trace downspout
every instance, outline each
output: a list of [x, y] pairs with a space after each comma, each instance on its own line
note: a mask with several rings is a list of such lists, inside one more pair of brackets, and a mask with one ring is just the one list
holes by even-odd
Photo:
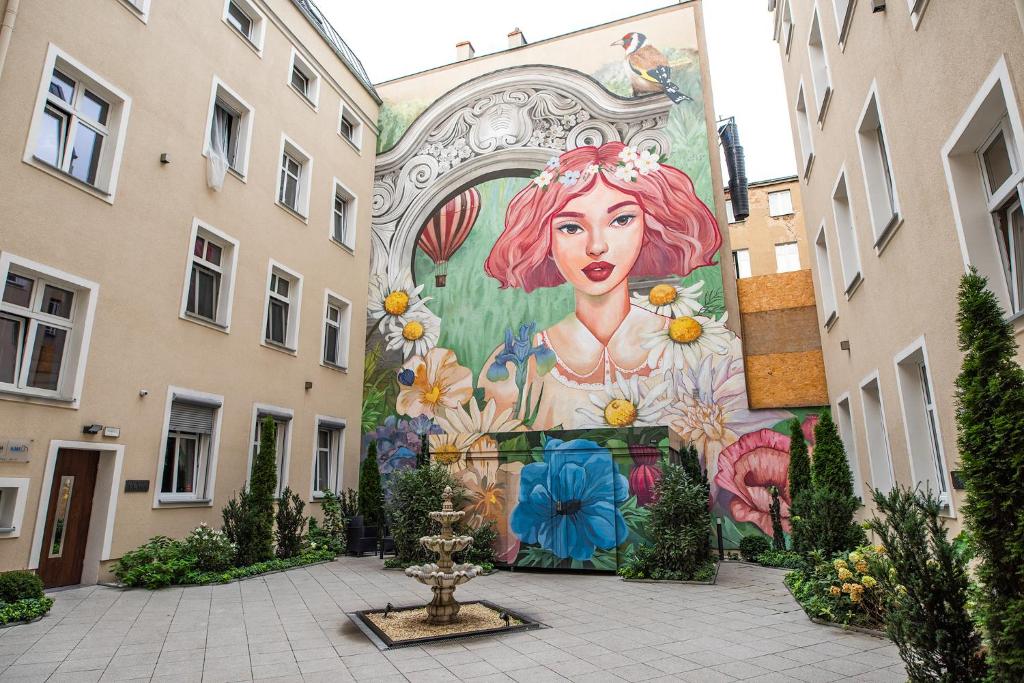
[[2, 75], [8, 50], [14, 29], [16, 16], [18, 11], [20, 0], [7, 0], [6, 7], [0, 29], [0, 75]]

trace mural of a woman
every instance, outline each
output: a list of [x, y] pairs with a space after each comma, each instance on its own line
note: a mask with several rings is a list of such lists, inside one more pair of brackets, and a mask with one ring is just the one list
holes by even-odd
[[[665, 424], [677, 373], [697, 365], [701, 355], [726, 352], [734, 337], [719, 320], [700, 315], [699, 288], [660, 283], [648, 295], [631, 299], [628, 277], [683, 278], [699, 267], [712, 265], [722, 239], [714, 215], [695, 194], [693, 183], [683, 171], [664, 164], [656, 153], [611, 142], [598, 147], [580, 147], [561, 154], [509, 203], [504, 228], [484, 264], [485, 272], [504, 288], [520, 288], [527, 292], [568, 282], [575, 291], [575, 311], [530, 339], [510, 338], [489, 357], [478, 383], [501, 409], [515, 407], [532, 419], [534, 429]], [[514, 355], [516, 343], [537, 350], [523, 368], [526, 379], [510, 377], [505, 359]]]

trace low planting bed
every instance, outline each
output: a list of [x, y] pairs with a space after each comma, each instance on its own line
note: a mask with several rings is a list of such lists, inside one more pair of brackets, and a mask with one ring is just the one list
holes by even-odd
[[53, 605], [54, 599], [44, 596], [42, 580], [35, 574], [27, 571], [8, 571], [0, 574], [0, 626], [11, 625], [33, 621], [45, 615]]

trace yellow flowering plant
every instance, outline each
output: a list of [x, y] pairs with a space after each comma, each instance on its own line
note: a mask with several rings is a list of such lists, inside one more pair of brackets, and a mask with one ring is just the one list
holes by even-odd
[[820, 556], [812, 557], [812, 569], [794, 571], [787, 575], [786, 582], [802, 606], [811, 616], [838, 623], [877, 628], [882, 628], [888, 598], [884, 582], [877, 577], [890, 577], [891, 567], [883, 547], [866, 545], [835, 557], [830, 562]]

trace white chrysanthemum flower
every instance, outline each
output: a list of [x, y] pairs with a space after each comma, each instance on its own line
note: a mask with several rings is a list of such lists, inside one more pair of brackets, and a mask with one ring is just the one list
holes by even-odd
[[684, 286], [676, 284], [662, 283], [654, 286], [647, 295], [636, 293], [632, 295], [631, 303], [639, 307], [667, 317], [676, 317], [693, 315], [702, 309], [702, 305], [699, 299], [702, 293], [703, 281], [699, 280], [690, 286]]
[[579, 417], [576, 427], [621, 427], [658, 425], [665, 421], [665, 410], [669, 403], [666, 393], [669, 385], [663, 381], [651, 387], [640, 381], [640, 377], [636, 375], [628, 379], [619, 374], [614, 382], [604, 388], [603, 392], [591, 393], [589, 396], [592, 406], [579, 407], [576, 411]]
[[639, 157], [638, 151], [636, 147], [626, 146], [620, 152], [618, 156], [619, 160], [628, 165], [635, 164], [635, 163]]
[[419, 298], [424, 285], [414, 286], [410, 271], [405, 271], [391, 278], [384, 274], [379, 274], [370, 280], [367, 316], [370, 321], [378, 326], [378, 330], [384, 335], [389, 324], [393, 321], [403, 325], [409, 320], [411, 314], [421, 309], [431, 297]]
[[727, 314], [719, 321], [703, 316], [684, 316], [672, 319], [665, 329], [644, 335], [642, 347], [649, 350], [648, 365], [657, 373], [663, 373], [669, 369], [680, 370], [697, 366], [703, 357], [712, 354], [724, 354], [728, 352], [734, 335], [724, 324], [727, 318]]
[[614, 173], [615, 177], [628, 182], [635, 182], [638, 177], [638, 173], [635, 167], [630, 163], [617, 166]]
[[423, 356], [437, 344], [440, 332], [440, 319], [424, 307], [408, 316], [407, 320], [403, 323], [394, 318], [391, 319], [386, 337], [386, 350], [401, 349], [404, 361], [413, 356]]
[[659, 162], [659, 155], [649, 150], [643, 150], [639, 155], [637, 159], [634, 163], [639, 173], [645, 175], [649, 173], [657, 171], [660, 167]]
[[437, 416], [437, 424], [447, 433], [475, 434], [477, 438], [483, 434], [516, 431], [522, 426], [521, 422], [513, 417], [511, 407], [499, 413], [494, 399], [489, 399], [481, 412], [476, 401], [469, 401], [468, 408], [464, 406], [455, 409], [447, 408]]
[[555, 178], [556, 174], [548, 170], [544, 170], [532, 180], [536, 185], [542, 189], [548, 187]]

